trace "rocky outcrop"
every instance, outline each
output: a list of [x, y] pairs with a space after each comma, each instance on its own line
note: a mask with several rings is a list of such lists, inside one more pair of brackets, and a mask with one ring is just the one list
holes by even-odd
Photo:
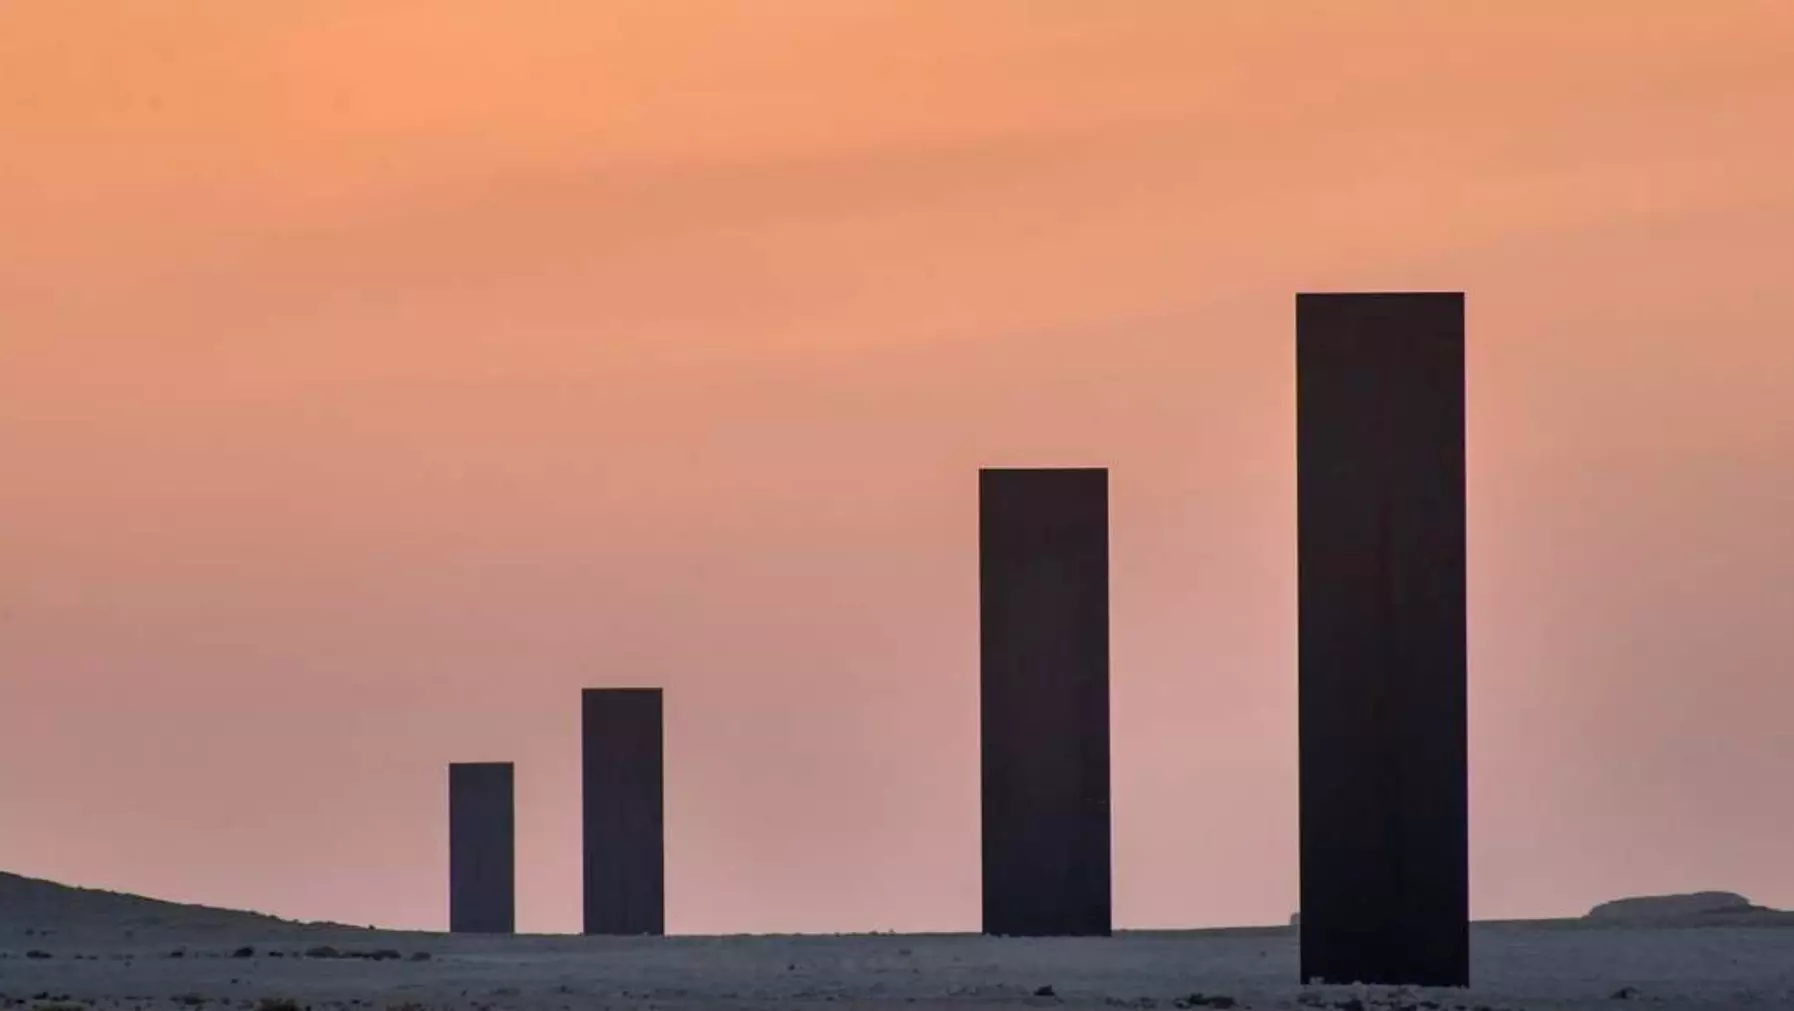
[[1742, 895], [1721, 891], [1705, 891], [1694, 893], [1629, 897], [1596, 905], [1585, 917], [1587, 921], [1609, 924], [1643, 924], [1654, 925], [1688, 923], [1723, 922], [1755, 918], [1765, 914], [1776, 916], [1775, 911], [1752, 903]]

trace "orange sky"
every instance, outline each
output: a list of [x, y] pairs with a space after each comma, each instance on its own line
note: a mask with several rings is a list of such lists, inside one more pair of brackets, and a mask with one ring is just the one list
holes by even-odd
[[1469, 292], [1472, 903], [1476, 916], [1567, 914], [1619, 893], [1715, 887], [1794, 907], [1794, 729], [1794, 282], [1794, 8], [1782, 0], [1467, 3], [1009, 0], [184, 3], [71, 1], [0, 6], [0, 869], [300, 916], [433, 928], [446, 923], [446, 762], [516, 759], [522, 929], [578, 926], [577, 688], [654, 682], [668, 688], [669, 928], [681, 932], [977, 927], [976, 467], [1108, 464], [1112, 469], [1115, 914], [1123, 927], [1281, 921], [1295, 905], [1293, 297], [1297, 289], [1444, 288]]

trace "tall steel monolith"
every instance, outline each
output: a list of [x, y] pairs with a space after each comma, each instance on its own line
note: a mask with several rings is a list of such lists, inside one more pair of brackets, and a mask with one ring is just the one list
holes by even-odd
[[1111, 930], [1111, 866], [1109, 697], [1108, 501], [1106, 469], [987, 469], [980, 472], [981, 709], [983, 929], [986, 934], [1024, 936], [1108, 935]]
[[1297, 409], [1299, 585], [1300, 897], [1301, 971], [1303, 980], [1446, 986], [1467, 986], [1469, 976], [1466, 749], [1466, 563], [1464, 301], [1461, 293], [1298, 294], [1297, 299]]
[[665, 932], [664, 899], [663, 724], [662, 691], [657, 688], [586, 689], [582, 694], [582, 768], [584, 859], [584, 933], [607, 935], [661, 935]]

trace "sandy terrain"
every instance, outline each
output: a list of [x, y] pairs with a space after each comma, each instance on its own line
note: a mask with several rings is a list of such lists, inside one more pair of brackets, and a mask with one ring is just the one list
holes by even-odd
[[37, 1011], [79, 1011], [88, 1007], [380, 1011], [406, 1005], [498, 1011], [513, 1009], [846, 1007], [850, 1008], [1133, 1007], [1566, 1009], [1626, 1006], [1621, 1000], [1661, 1009], [1794, 1007], [1794, 926], [1787, 915], [1773, 913], [1673, 926], [1604, 925], [1572, 920], [1474, 927], [1474, 987], [1467, 992], [1295, 986], [1295, 933], [1287, 928], [1125, 933], [1111, 939], [1021, 940], [945, 935], [602, 939], [571, 937], [474, 938], [287, 923], [267, 917], [88, 892], [0, 875], [0, 1005]]

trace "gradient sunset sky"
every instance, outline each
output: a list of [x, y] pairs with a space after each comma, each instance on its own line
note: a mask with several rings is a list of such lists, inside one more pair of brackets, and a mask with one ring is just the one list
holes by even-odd
[[1472, 914], [1482, 917], [1572, 914], [1618, 894], [1720, 887], [1794, 907], [1794, 4], [1784, 0], [1377, 0], [498, 0], [49, 1], [0, 4], [0, 870], [302, 917], [438, 929], [446, 924], [446, 762], [517, 761], [520, 929], [578, 929], [578, 688], [664, 684], [668, 708], [668, 928], [679, 932], [978, 928], [976, 469], [983, 464], [1111, 466], [1116, 923], [1126, 927], [1283, 922], [1296, 903], [1293, 293], [1329, 289], [1460, 289], [1468, 292]]

